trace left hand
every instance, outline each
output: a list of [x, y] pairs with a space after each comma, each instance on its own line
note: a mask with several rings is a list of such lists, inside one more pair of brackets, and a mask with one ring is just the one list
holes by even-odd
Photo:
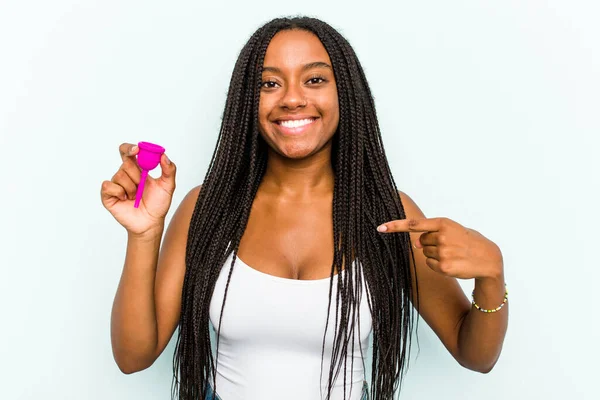
[[[433, 270], [448, 276], [463, 279], [480, 278], [487, 278], [502, 279], [503, 273], [503, 261], [502, 254], [498, 246], [475, 230], [467, 228], [452, 220], [444, 217], [438, 218], [426, 218], [397, 220], [386, 222], [378, 227], [378, 231], [387, 233], [402, 232], [424, 232], [415, 241], [415, 248], [423, 248], [423, 253], [426, 257], [426, 264]], [[383, 232], [382, 227], [387, 227]]]

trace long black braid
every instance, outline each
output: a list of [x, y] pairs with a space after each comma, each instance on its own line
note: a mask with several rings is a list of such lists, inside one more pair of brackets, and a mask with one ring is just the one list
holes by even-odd
[[[209, 379], [216, 383], [209, 327], [209, 310], [212, 294], [222, 267], [229, 255], [234, 254], [230, 267], [217, 332], [217, 358], [221, 324], [229, 285], [240, 241], [245, 230], [253, 201], [265, 172], [267, 160], [267, 145], [259, 133], [258, 114], [263, 62], [267, 47], [275, 34], [282, 30], [299, 29], [314, 33], [323, 44], [331, 59], [337, 85], [340, 115], [339, 125], [332, 140], [331, 164], [334, 172], [333, 219], [334, 256], [330, 274], [329, 306], [332, 299], [334, 268], [341, 272], [343, 265], [349, 273], [337, 275], [335, 333], [332, 358], [329, 372], [327, 400], [342, 366], [339, 360], [344, 359], [344, 398], [345, 392], [348, 343], [354, 348], [355, 320], [359, 318], [359, 307], [363, 281], [360, 274], [353, 272], [355, 265], [362, 268], [368, 291], [367, 299], [373, 322], [373, 352], [371, 398], [378, 400], [391, 399], [401, 385], [408, 364], [414, 321], [414, 311], [410, 301], [414, 289], [411, 284], [410, 257], [414, 260], [408, 233], [380, 234], [375, 229], [381, 222], [406, 218], [385, 154], [373, 99], [364, 72], [354, 51], [345, 38], [329, 25], [313, 17], [276, 18], [261, 27], [252, 35], [240, 53], [232, 74], [218, 141], [191, 219], [186, 252], [186, 270], [182, 293], [182, 304], [179, 331], [173, 362], [174, 376], [172, 395], [182, 400], [205, 399]], [[326, 331], [330, 321], [328, 310]], [[324, 335], [322, 356], [325, 348]]]

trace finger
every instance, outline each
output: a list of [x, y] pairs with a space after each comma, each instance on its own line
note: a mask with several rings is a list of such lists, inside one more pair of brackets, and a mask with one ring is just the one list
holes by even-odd
[[115, 174], [112, 178], [111, 181], [119, 185], [123, 188], [129, 199], [134, 199], [137, 191], [137, 185], [133, 181], [130, 176], [126, 173], [124, 169], [120, 168]]
[[[135, 198], [137, 188], [140, 183], [141, 179], [141, 170], [138, 164], [134, 161], [128, 158], [126, 158], [121, 165], [120, 170], [125, 173], [115, 174], [113, 181], [120, 184], [124, 187], [129, 198], [131, 199]], [[126, 179], [127, 176], [130, 179]]]
[[426, 258], [425, 262], [432, 270], [441, 273], [443, 273], [440, 267], [440, 261], [437, 260], [433, 258]]
[[441, 227], [443, 218], [421, 218], [417, 219], [406, 219], [390, 221], [381, 225], [376, 229], [380, 232], [392, 233], [393, 232], [431, 232], [438, 231]]
[[122, 160], [125, 161], [126, 159], [130, 159], [134, 161], [135, 161], [135, 157], [139, 151], [139, 149], [137, 145], [129, 143], [124, 143], [119, 146], [119, 152]]
[[115, 197], [121, 200], [127, 200], [127, 195], [123, 187], [111, 181], [103, 181], [101, 188], [101, 198], [104, 200], [113, 197]]
[[409, 235], [413, 246], [415, 249], [420, 248], [422, 248], [422, 244], [421, 243], [420, 238], [422, 235], [421, 233], [417, 232], [413, 232]]
[[136, 161], [129, 159], [125, 159], [122, 164], [120, 168], [131, 178], [135, 185], [139, 185], [141, 178], [141, 169]]
[[439, 247], [435, 246], [423, 246], [423, 253], [426, 257], [436, 259], [434, 260], [440, 261], [439, 251]]
[[171, 193], [175, 190], [176, 182], [175, 184], [176, 172], [177, 169], [175, 163], [171, 161], [164, 152], [160, 160], [161, 171], [161, 175], [158, 179], [162, 187], [163, 187]]
[[422, 233], [419, 238], [419, 243], [420, 241], [421, 246], [439, 246], [441, 243], [440, 238], [442, 234], [443, 233], [437, 232], [425, 232], [427, 233]]

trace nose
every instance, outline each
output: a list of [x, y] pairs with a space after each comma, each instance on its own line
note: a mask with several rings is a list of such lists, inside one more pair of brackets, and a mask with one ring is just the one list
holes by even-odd
[[306, 100], [302, 88], [299, 86], [301, 85], [289, 84], [283, 92], [282, 97], [280, 101], [280, 105], [282, 108], [293, 109], [298, 107], [302, 107], [306, 106]]

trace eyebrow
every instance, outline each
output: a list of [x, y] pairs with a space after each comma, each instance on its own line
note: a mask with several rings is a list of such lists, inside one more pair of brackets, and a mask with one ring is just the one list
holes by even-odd
[[[313, 62], [306, 64], [302, 67], [302, 71], [305, 71], [314, 68], [327, 68], [332, 69], [330, 65], [324, 62], [318, 61], [317, 62]], [[266, 72], [281, 73], [281, 70], [276, 67], [266, 66], [264, 67], [263, 68], [263, 72]]]

